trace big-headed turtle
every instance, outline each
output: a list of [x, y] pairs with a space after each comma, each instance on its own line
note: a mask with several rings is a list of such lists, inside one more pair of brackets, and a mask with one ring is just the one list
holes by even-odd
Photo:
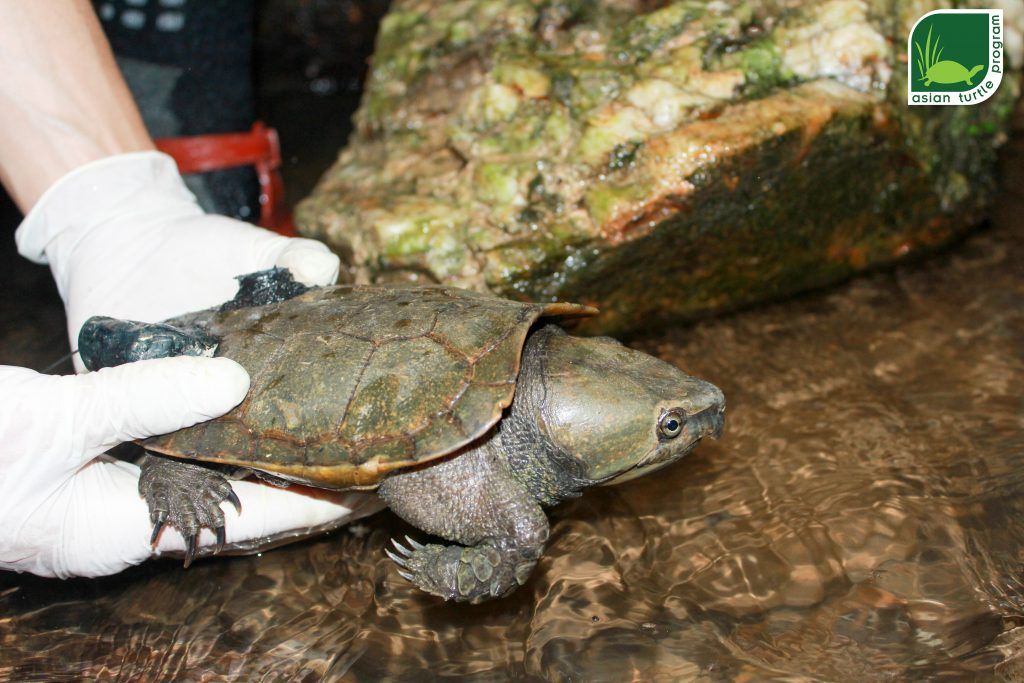
[[456, 544], [395, 544], [398, 554], [389, 552], [403, 575], [423, 589], [447, 599], [475, 602], [507, 594], [527, 580], [549, 535], [544, 508], [577, 495], [591, 485], [622, 481], [661, 468], [688, 453], [704, 436], [721, 434], [725, 398], [715, 386], [687, 375], [671, 365], [608, 338], [577, 338], [540, 319], [593, 313], [580, 305], [520, 303], [452, 288], [425, 286], [338, 286], [305, 290], [286, 271], [276, 270], [244, 277], [239, 295], [222, 308], [182, 316], [162, 325], [94, 318], [84, 326], [78, 347], [90, 369], [146, 357], [208, 351], [237, 360], [250, 374], [252, 387], [242, 403], [223, 417], [144, 442], [151, 454], [143, 462], [139, 489], [149, 506], [157, 533], [165, 523], [180, 529], [193, 549], [201, 526], [213, 527], [223, 539], [222, 500], [236, 500], [222, 474], [184, 461], [226, 464], [326, 489], [373, 488], [394, 512], [418, 528]]

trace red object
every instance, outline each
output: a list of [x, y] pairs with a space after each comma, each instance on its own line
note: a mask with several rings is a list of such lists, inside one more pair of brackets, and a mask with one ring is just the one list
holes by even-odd
[[257, 121], [248, 132], [162, 138], [155, 141], [158, 149], [174, 158], [182, 174], [207, 172], [241, 166], [254, 166], [260, 186], [260, 214], [259, 225], [287, 236], [296, 235], [290, 211], [286, 208], [283, 180], [280, 173], [281, 159], [278, 135], [275, 129]]

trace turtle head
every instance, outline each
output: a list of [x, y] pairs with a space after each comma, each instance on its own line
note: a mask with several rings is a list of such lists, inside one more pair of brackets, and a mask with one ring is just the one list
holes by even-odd
[[578, 469], [591, 484], [618, 483], [655, 471], [679, 459], [691, 451], [706, 436], [719, 437], [723, 428], [725, 400], [721, 391], [712, 384], [688, 375], [672, 365], [606, 337], [590, 338], [570, 336], [553, 327], [547, 327], [537, 332], [542, 338], [530, 341], [542, 344], [537, 365], [542, 396], [533, 403], [541, 434], [557, 452], [570, 456], [580, 464]]

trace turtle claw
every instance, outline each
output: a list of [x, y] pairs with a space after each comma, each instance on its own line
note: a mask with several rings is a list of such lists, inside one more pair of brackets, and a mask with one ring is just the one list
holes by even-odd
[[405, 547], [401, 543], [394, 539], [392, 539], [392, 543], [397, 551], [406, 558], [410, 557], [413, 554], [414, 550]]
[[410, 536], [406, 535], [404, 540], [412, 547], [414, 551], [417, 550], [421, 550], [427, 546], [418, 542], [411, 538]]
[[[226, 542], [224, 511], [220, 507], [221, 502], [228, 501], [240, 512], [241, 504], [229, 481], [217, 471], [171, 459], [147, 454], [140, 462], [139, 494], [147, 501], [153, 526], [151, 544], [155, 545], [164, 528], [172, 527], [181, 533], [185, 543], [184, 566], [189, 567], [197, 557], [221, 551]], [[199, 537], [203, 528], [209, 528], [216, 536], [216, 546], [205, 549], [200, 548]]]
[[153, 528], [150, 540], [150, 545], [155, 546], [160, 534], [166, 523], [167, 513], [163, 511], [158, 511], [153, 516]]
[[415, 583], [414, 577], [412, 573], [399, 569], [397, 571], [399, 575], [405, 579], [410, 582]]
[[184, 567], [187, 569], [191, 564], [195, 558], [198, 538], [198, 533], [191, 534], [186, 537], [186, 545], [184, 563]]
[[394, 562], [401, 567], [406, 568], [407, 566], [406, 559], [397, 555], [389, 550], [390, 549], [385, 548], [384, 551], [387, 556]]

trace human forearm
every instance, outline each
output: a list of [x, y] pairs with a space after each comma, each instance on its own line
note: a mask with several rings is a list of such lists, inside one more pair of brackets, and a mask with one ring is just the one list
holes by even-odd
[[0, 180], [22, 210], [27, 212], [47, 188], [71, 170], [96, 159], [125, 152], [153, 149], [153, 145], [88, 0], [0, 0]]

